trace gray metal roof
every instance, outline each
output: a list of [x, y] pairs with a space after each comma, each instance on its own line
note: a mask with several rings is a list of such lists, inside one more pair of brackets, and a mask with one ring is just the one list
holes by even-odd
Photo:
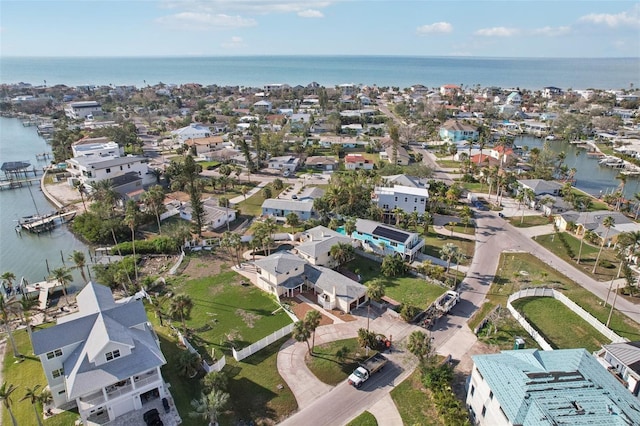
[[640, 374], [640, 341], [632, 341], [634, 342], [614, 343], [602, 346], [618, 360], [636, 373]]
[[303, 268], [306, 263], [303, 259], [289, 252], [279, 252], [255, 261], [255, 265], [260, 268], [274, 275], [285, 273], [295, 270], [295, 268]]
[[341, 235], [336, 236], [331, 236], [321, 239], [317, 239], [309, 240], [300, 244], [296, 247], [299, 252], [304, 253], [314, 258], [320, 254], [329, 252], [332, 246], [336, 245], [340, 243], [350, 243], [352, 239]]
[[311, 212], [313, 209], [313, 202], [305, 200], [306, 201], [302, 201], [283, 199], [275, 199], [267, 199], [262, 203], [262, 208], [277, 209], [291, 211]]

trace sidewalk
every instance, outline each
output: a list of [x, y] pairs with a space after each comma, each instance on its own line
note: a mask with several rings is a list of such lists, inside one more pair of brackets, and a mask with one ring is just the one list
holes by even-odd
[[266, 181], [261, 181], [257, 186], [253, 188], [244, 195], [240, 195], [233, 198], [229, 200], [230, 204], [233, 205], [239, 204], [241, 202], [254, 195], [267, 185], [270, 182]]

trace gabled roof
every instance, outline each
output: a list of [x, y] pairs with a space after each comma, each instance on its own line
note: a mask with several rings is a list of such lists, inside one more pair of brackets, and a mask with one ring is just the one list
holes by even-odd
[[300, 201], [300, 200], [279, 199], [275, 199], [266, 199], [262, 205], [262, 209], [276, 209], [292, 211], [309, 212], [313, 211], [313, 202], [309, 200]]
[[403, 174], [395, 175], [383, 176], [382, 179], [388, 183], [393, 184], [405, 186], [409, 186], [417, 188], [428, 188], [428, 184], [426, 184], [419, 178]]
[[478, 130], [476, 128], [470, 125], [465, 124], [457, 120], [448, 120], [440, 127], [443, 128], [449, 131], [465, 131], [469, 132], [469, 131], [473, 132]]
[[523, 179], [518, 181], [521, 185], [529, 188], [533, 190], [536, 195], [547, 194], [552, 194], [562, 189], [563, 184], [555, 181], [549, 181], [541, 179]]
[[279, 252], [255, 261], [255, 265], [271, 274], [276, 275], [300, 268], [304, 268], [307, 263], [299, 257], [289, 252]]
[[299, 252], [314, 258], [321, 254], [325, 254], [329, 252], [333, 246], [340, 243], [347, 244], [351, 242], [350, 238], [340, 234], [336, 235], [332, 235], [322, 238], [312, 238], [300, 244], [296, 247]]

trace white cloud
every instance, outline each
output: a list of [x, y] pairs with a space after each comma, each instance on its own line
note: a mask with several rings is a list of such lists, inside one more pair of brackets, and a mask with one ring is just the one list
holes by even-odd
[[246, 47], [246, 46], [242, 37], [236, 36], [234, 36], [229, 40], [221, 43], [221, 47], [225, 48], [226, 49], [236, 49]]
[[160, 24], [183, 29], [204, 30], [225, 28], [223, 29], [249, 27], [257, 25], [257, 23], [254, 19], [237, 16], [231, 16], [223, 14], [200, 13], [192, 12], [183, 12], [159, 18], [155, 21]]
[[324, 14], [321, 12], [317, 10], [307, 9], [308, 10], [301, 11], [297, 13], [299, 17], [308, 18], [323, 18]]
[[553, 27], [545, 26], [547, 27], [538, 28], [533, 30], [532, 33], [534, 35], [547, 36], [552, 37], [565, 35], [571, 32], [571, 28], [568, 26]]
[[330, 1], [298, 1], [276, 0], [175, 0], [167, 0], [162, 2], [162, 7], [178, 9], [208, 11], [218, 13], [268, 14], [275, 13], [301, 13], [309, 10], [314, 11], [328, 7], [334, 2]]
[[421, 35], [432, 34], [439, 34], [450, 33], [453, 31], [453, 27], [450, 23], [446, 22], [438, 22], [431, 24], [423, 25], [417, 28], [417, 33]]
[[488, 28], [478, 30], [474, 33], [479, 36], [494, 37], [508, 37], [513, 36], [519, 34], [519, 30], [515, 28], [499, 27], [494, 27]]
[[629, 11], [622, 12], [615, 14], [608, 14], [604, 13], [598, 14], [595, 13], [583, 16], [579, 20], [580, 22], [606, 26], [610, 28], [617, 28], [625, 26], [640, 28], [640, 5], [637, 5]]

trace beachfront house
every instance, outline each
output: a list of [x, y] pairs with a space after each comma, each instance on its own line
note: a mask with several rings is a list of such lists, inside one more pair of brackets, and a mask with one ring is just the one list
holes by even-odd
[[75, 120], [79, 119], [92, 118], [96, 116], [102, 115], [102, 111], [101, 104], [96, 101], [80, 101], [76, 102], [72, 102], [67, 105], [65, 109], [65, 115], [71, 119]]
[[84, 138], [75, 142], [71, 145], [73, 157], [107, 157], [105, 156], [119, 157], [123, 155], [124, 151], [116, 142], [112, 141], [105, 137], [99, 137], [97, 138]]
[[108, 287], [90, 281], [77, 295], [78, 312], [59, 317], [55, 326], [34, 331], [31, 337], [34, 353], [40, 360], [53, 400], [53, 406], [66, 409], [76, 406], [83, 424], [104, 424], [134, 410], [145, 409], [155, 400], [169, 396], [160, 369], [167, 362], [161, 351], [158, 338], [148, 320], [142, 301], [133, 299], [116, 301]]
[[143, 185], [155, 183], [156, 179], [153, 175], [149, 174], [148, 159], [141, 156], [135, 156], [115, 157], [111, 156], [101, 157], [92, 157], [79, 157], [66, 160], [67, 170], [71, 175], [71, 181], [77, 181], [88, 187], [95, 182], [108, 179], [113, 179], [128, 173], [136, 173], [143, 181]]
[[632, 395], [584, 349], [571, 349], [544, 351], [533, 349], [521, 349], [492, 354], [472, 356], [473, 362], [472, 372], [468, 382], [466, 404], [472, 416], [472, 424], [483, 426], [520, 425], [524, 426], [593, 424], [614, 425], [640, 424], [640, 402]]
[[350, 236], [352, 239], [357, 240], [365, 251], [375, 252], [383, 255], [392, 254], [397, 254], [407, 261], [413, 261], [416, 255], [426, 242], [419, 234], [399, 229], [392, 226], [369, 220], [363, 219], [356, 219], [356, 229]]
[[328, 310], [337, 309], [343, 312], [348, 313], [367, 302], [365, 286], [333, 270], [320, 266], [311, 265], [302, 258], [288, 252], [279, 252], [255, 261], [256, 273], [256, 285], [263, 290], [278, 296], [291, 297], [304, 291], [313, 291], [316, 296], [317, 301], [323, 308]]

